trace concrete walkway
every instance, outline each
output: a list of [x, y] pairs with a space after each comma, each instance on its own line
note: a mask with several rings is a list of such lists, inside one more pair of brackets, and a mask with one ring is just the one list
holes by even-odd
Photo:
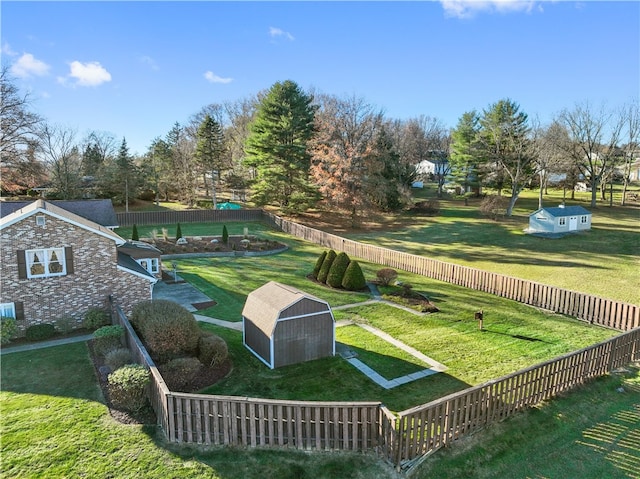
[[9, 345], [0, 347], [0, 354], [9, 354], [11, 353], [27, 351], [68, 344], [87, 341], [93, 338], [92, 333], [87, 335], [77, 336], [53, 340], [36, 342], [32, 344], [26, 344], [14, 346]]

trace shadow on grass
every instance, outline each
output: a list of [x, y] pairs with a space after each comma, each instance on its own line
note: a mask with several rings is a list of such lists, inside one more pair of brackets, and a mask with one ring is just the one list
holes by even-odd
[[390, 380], [430, 368], [429, 365], [424, 363], [417, 358], [413, 358], [409, 361], [401, 358], [383, 354], [348, 344], [336, 342], [336, 352], [345, 359], [356, 358], [385, 378], [385, 379]]
[[501, 335], [510, 337], [531, 342], [541, 342], [551, 344], [551, 343], [542, 339], [527, 336], [521, 335], [516, 335], [495, 331], [490, 330], [488, 329], [484, 328], [480, 331], [483, 333], [487, 333]]

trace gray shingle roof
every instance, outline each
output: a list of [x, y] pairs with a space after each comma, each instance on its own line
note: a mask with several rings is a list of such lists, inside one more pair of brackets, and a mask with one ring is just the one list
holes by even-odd
[[[541, 209], [547, 212], [552, 216], [555, 217], [573, 216], [588, 215], [592, 213], [581, 206], [566, 206], [564, 207], [546, 207]], [[536, 214], [542, 210], [538, 210], [531, 214]]]
[[[99, 199], [95, 200], [47, 200], [47, 202], [91, 221], [105, 227], [114, 228], [118, 226], [118, 222], [111, 200], [107, 199]], [[33, 203], [33, 201], [0, 201], [0, 218], [8, 215]]]
[[157, 279], [131, 257], [125, 253], [118, 251], [118, 266], [144, 277], [155, 283]]

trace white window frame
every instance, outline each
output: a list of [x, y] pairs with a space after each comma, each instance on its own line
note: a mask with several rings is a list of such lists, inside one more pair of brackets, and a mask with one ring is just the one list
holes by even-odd
[[561, 217], [560, 219], [559, 217], [559, 223], [558, 221], [559, 226], [565, 226], [566, 224], [566, 219], [565, 217]]
[[[53, 248], [26, 250], [25, 253], [27, 279], [41, 278], [63, 276], [67, 274], [66, 269], [65, 247], [60, 248]], [[40, 264], [43, 266], [43, 273], [32, 273], [33, 266]], [[61, 271], [52, 271], [52, 268], [56, 262], [61, 266]], [[51, 260], [54, 253], [57, 259], [55, 263]], [[35, 261], [36, 257], [39, 261]]]
[[588, 216], [586, 215], [582, 215], [581, 218], [581, 224], [587, 224], [588, 222]]
[[15, 303], [0, 303], [0, 316], [5, 317], [10, 317], [16, 319]]
[[160, 272], [159, 265], [159, 258], [141, 258], [136, 260], [145, 270], [152, 274], [156, 274]]

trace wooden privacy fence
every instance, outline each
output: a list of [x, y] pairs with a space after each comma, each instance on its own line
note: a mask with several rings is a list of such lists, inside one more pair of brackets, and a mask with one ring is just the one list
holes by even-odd
[[377, 246], [365, 244], [301, 225], [281, 218], [270, 213], [262, 212], [266, 223], [287, 233], [307, 241], [385, 266], [398, 269], [495, 295], [577, 318], [584, 321], [623, 331], [629, 330], [640, 326], [640, 307], [632, 304], [598, 297], [526, 280], [441, 261]]
[[387, 458], [398, 467], [408, 469], [427, 454], [440, 448], [454, 440], [479, 428], [502, 419], [522, 409], [536, 404], [602, 375], [640, 359], [640, 329], [636, 329], [606, 341], [517, 372], [398, 413], [395, 447], [388, 449], [395, 456]]
[[189, 210], [175, 211], [171, 210], [121, 213], [116, 214], [118, 222], [120, 227], [136, 225], [169, 225], [178, 223], [203, 222], [242, 221], [263, 221], [263, 215], [262, 210], [258, 209], [220, 210], [206, 209], [208, 210]]
[[[296, 401], [180, 393], [169, 390], [158, 370], [132, 326], [119, 306], [112, 304], [113, 319], [124, 327], [126, 343], [135, 361], [148, 367], [151, 373], [151, 383], [149, 388], [150, 402], [157, 417], [157, 422], [170, 442], [209, 445], [223, 445], [287, 447], [299, 449], [366, 451], [381, 449], [387, 455], [391, 452], [385, 450], [385, 438], [389, 437], [389, 431], [383, 432], [380, 425], [393, 425], [392, 414], [379, 402], [330, 402]], [[381, 422], [382, 415], [387, 419]]]

